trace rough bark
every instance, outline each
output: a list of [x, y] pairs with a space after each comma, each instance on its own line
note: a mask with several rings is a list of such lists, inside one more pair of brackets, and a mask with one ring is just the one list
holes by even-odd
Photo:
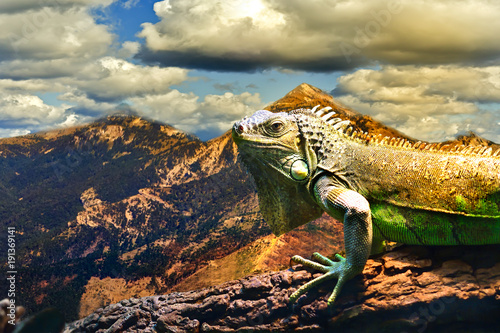
[[247, 277], [202, 290], [125, 300], [101, 309], [87, 317], [67, 325], [64, 332], [235, 332], [272, 332], [283, 331], [330, 332], [500, 332], [500, 246], [482, 246], [478, 247], [402, 247], [369, 260], [362, 275], [347, 283], [333, 307], [329, 309], [326, 305], [326, 297], [333, 287], [333, 281], [303, 295], [295, 305], [288, 305], [288, 296], [300, 286], [318, 274], [298, 265], [289, 270]]

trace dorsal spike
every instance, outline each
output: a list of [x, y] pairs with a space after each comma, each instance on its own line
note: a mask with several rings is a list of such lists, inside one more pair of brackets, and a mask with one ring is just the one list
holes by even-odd
[[336, 114], [332, 112], [333, 113], [325, 113], [322, 117], [321, 115], [321, 120], [322, 118], [325, 122], [327, 121]]
[[466, 155], [468, 154], [470, 154], [474, 151], [475, 147], [473, 146], [468, 146], [461, 152]]
[[317, 112], [316, 111], [320, 106], [320, 104], [317, 105], [311, 109], [311, 112], [313, 113]]
[[479, 146], [478, 148], [474, 150], [474, 153], [478, 155], [482, 155], [482, 154], [487, 148], [487, 146]]
[[332, 118], [326, 122], [331, 125], [338, 123], [336, 122], [339, 122], [343, 120], [340, 118]]
[[[328, 112], [333, 109], [331, 108], [333, 107], [328, 106], [327, 106], [323, 108], [318, 111], [319, 112]], [[331, 111], [330, 113], [335, 114], [335, 111]]]
[[348, 126], [344, 132], [346, 135], [351, 136], [353, 131], [354, 130], [352, 126]]
[[484, 149], [486, 150], [482, 152], [483, 156], [490, 156], [492, 155], [492, 151], [493, 151], [491, 147], [487, 147], [487, 149]]
[[334, 129], [338, 130], [342, 128], [346, 128], [350, 125], [350, 121], [348, 120], [343, 120], [345, 121], [341, 121], [334, 124], [333, 127]]
[[499, 152], [500, 154], [500, 149], [497, 149], [493, 154], [492, 156], [498, 156]]
[[444, 151], [449, 151], [449, 149], [450, 145], [448, 144], [446, 144], [442, 146], [438, 149], [441, 151], [446, 152]]
[[316, 115], [321, 117], [323, 115], [328, 113], [335, 114], [335, 112], [334, 111], [328, 112], [333, 108], [329, 107], [325, 107], [321, 109], [314, 112], [315, 115], [316, 113]]

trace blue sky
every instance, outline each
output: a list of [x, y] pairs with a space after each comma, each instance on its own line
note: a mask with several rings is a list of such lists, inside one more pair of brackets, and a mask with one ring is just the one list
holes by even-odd
[[215, 0], [126, 0], [3, 0], [0, 4], [0, 137], [14, 136], [87, 123], [114, 112], [125, 104], [138, 114], [170, 124], [206, 140], [226, 132], [233, 122], [279, 98], [304, 81], [331, 93], [342, 103], [418, 139], [439, 141], [472, 131], [488, 139], [500, 142], [500, 37], [500, 3], [484, 0], [472, 1], [386, 0], [361, 1], [353, 0], [236, 0], [223, 2]]

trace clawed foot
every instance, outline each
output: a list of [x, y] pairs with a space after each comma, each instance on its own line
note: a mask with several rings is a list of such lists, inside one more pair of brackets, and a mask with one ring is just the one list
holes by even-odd
[[292, 304], [302, 295], [325, 280], [337, 278], [338, 280], [327, 302], [328, 306], [331, 306], [334, 302], [345, 282], [359, 273], [357, 269], [347, 263], [346, 259], [337, 253], [334, 258], [339, 261], [334, 261], [316, 252], [311, 257], [316, 261], [305, 259], [297, 255], [292, 257], [291, 260], [324, 273], [323, 275], [310, 281], [302, 286], [291, 295], [289, 299]]

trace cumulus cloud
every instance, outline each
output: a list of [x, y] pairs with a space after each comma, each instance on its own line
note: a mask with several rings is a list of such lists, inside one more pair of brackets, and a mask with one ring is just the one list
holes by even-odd
[[67, 9], [50, 7], [33, 6], [25, 11], [13, 13], [0, 13], [0, 60], [18, 59], [41, 60], [68, 58], [88, 59], [90, 57], [104, 55], [113, 41], [114, 37], [108, 30], [108, 26], [97, 24], [86, 7], [71, 7]]
[[43, 92], [54, 91], [54, 89], [57, 84], [51, 83], [40, 79], [20, 80], [4, 79], [0, 79], [0, 92], [9, 93], [20, 93], [28, 91], [34, 91]]
[[29, 133], [55, 127], [62, 126], [70, 119], [76, 117], [70, 112], [68, 112], [67, 107], [63, 105], [59, 107], [45, 104], [41, 98], [35, 95], [27, 94], [9, 94], [5, 95], [0, 93], [0, 116], [1, 124], [0, 133], [9, 136]]
[[341, 93], [345, 91], [356, 94], [366, 101], [376, 101], [383, 100], [398, 103], [433, 102], [444, 102], [444, 97], [453, 95], [455, 99], [463, 101], [479, 101], [500, 102], [500, 66], [478, 67], [461, 67], [448, 65], [450, 66], [427, 67], [405, 66], [385, 66], [380, 70], [363, 69], [339, 78], [336, 93]]
[[[143, 66], [133, 64], [125, 60], [112, 57], [104, 57], [89, 65], [85, 68], [76, 76], [77, 80], [74, 84], [87, 93], [92, 98], [98, 100], [117, 101], [125, 98], [147, 94], [161, 94], [170, 91], [170, 86], [181, 83], [189, 79], [187, 76], [188, 71], [184, 69], [172, 67], [166, 68], [161, 68], [157, 66]], [[72, 81], [71, 77], [68, 81]]]
[[133, 57], [135, 55], [139, 52], [140, 48], [140, 43], [136, 42], [127, 41], [123, 43], [121, 48], [118, 53], [119, 56], [124, 59]]
[[0, 3], [0, 13], [16, 13], [34, 9], [35, 8], [61, 8], [65, 9], [73, 7], [92, 6], [107, 6], [115, 0], [42, 0], [38, 1], [28, 0], [2, 0]]
[[488, 110], [487, 103], [500, 103], [500, 66], [482, 67], [461, 67], [450, 65], [434, 67], [400, 66], [385, 66], [378, 70], [372, 69], [362, 69], [338, 78], [338, 86], [332, 93], [343, 103], [407, 134], [418, 139], [437, 141], [454, 138], [458, 134], [473, 131], [499, 142], [500, 136], [497, 131], [498, 121], [492, 120], [494, 113]]
[[130, 99], [134, 106], [142, 113], [153, 119], [166, 122], [178, 128], [191, 133], [195, 133], [203, 139], [208, 139], [221, 134], [230, 129], [233, 123], [246, 115], [250, 115], [257, 109], [261, 108], [263, 104], [258, 93], [254, 94], [247, 92], [238, 95], [228, 92], [222, 95], [208, 95], [200, 102], [199, 97], [192, 93], [182, 93], [177, 90], [173, 90], [167, 93], [159, 95], [148, 95], [141, 97], [135, 97]]
[[31, 131], [27, 129], [14, 129], [4, 128], [0, 128], [0, 138], [12, 137], [26, 135], [31, 133]]
[[446, 0], [435, 1], [423, 0], [357, 1], [353, 0], [337, 1], [262, 0], [221, 2], [214, 0], [164, 0], [156, 3], [154, 9], [161, 21], [155, 24], [144, 23], [140, 36], [145, 38], [146, 45], [137, 56], [143, 60], [162, 63], [166, 65], [230, 71], [250, 71], [269, 67], [321, 71], [327, 71], [347, 69], [376, 62], [402, 64], [429, 64], [470, 63], [497, 59], [500, 48], [500, 22], [497, 18], [500, 12], [500, 3], [486, 0], [478, 1], [461, 1], [450, 3]]

